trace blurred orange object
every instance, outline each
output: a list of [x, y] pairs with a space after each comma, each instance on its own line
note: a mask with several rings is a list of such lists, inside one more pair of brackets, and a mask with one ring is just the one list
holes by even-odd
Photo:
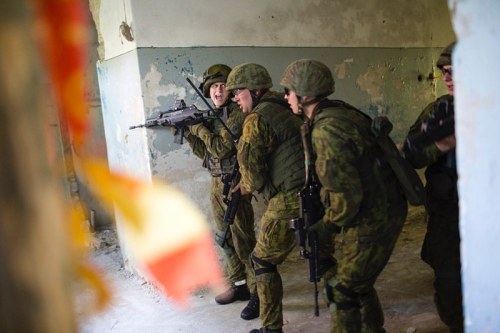
[[54, 95], [61, 117], [67, 123], [75, 144], [83, 142], [89, 127], [89, 120], [87, 116], [87, 103], [85, 94], [86, 84], [84, 72], [87, 66], [89, 42], [89, 25], [87, 11], [85, 7], [88, 3], [81, 0], [35, 0], [37, 11], [37, 31], [40, 35], [41, 42], [40, 46], [47, 66], [54, 90]]
[[123, 240], [140, 267], [144, 269], [167, 295], [180, 304], [186, 304], [190, 293], [203, 286], [210, 286], [214, 288], [221, 288], [223, 283], [222, 272], [217, 257], [211, 231], [205, 217], [193, 203], [178, 190], [163, 183], [154, 181], [150, 183], [134, 180], [127, 176], [109, 173], [105, 164], [96, 160], [85, 164], [85, 169], [94, 192], [103, 204], [111, 211], [116, 208], [123, 220]]

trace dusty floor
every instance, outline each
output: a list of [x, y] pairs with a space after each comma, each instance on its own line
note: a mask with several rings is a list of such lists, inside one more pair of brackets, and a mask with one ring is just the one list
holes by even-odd
[[[182, 310], [139, 278], [124, 270], [115, 236], [113, 231], [104, 231], [97, 235], [101, 245], [92, 253], [92, 260], [103, 269], [109, 288], [115, 293], [112, 303], [105, 311], [92, 316], [84, 317], [80, 324], [80, 332], [95, 333], [116, 332], [123, 333], [148, 332], [146, 333], [193, 332], [219, 333], [226, 332], [247, 332], [251, 329], [260, 327], [260, 320], [245, 321], [239, 318], [239, 314], [246, 303], [240, 302], [222, 306], [214, 303], [212, 294], [202, 291], [193, 296], [190, 308]], [[386, 321], [385, 326], [387, 333], [443, 333], [448, 332], [437, 316], [432, 300], [432, 277], [430, 269], [419, 258], [420, 247], [425, 230], [422, 209], [412, 209], [391, 260], [379, 278], [376, 285], [384, 310]], [[313, 313], [313, 285], [306, 279], [307, 263], [298, 256], [298, 251], [295, 251], [281, 268], [284, 285], [284, 333], [305, 332], [328, 332], [329, 324], [329, 314], [320, 294], [320, 317], [315, 317]], [[88, 292], [83, 292], [78, 303], [84, 304], [89, 296]]]

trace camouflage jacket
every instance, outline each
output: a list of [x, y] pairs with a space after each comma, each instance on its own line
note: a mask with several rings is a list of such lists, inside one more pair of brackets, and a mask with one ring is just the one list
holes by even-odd
[[371, 131], [371, 119], [359, 111], [354, 110], [343, 106], [325, 107], [320, 104], [312, 122], [311, 137], [314, 163], [317, 176], [322, 186], [321, 191], [321, 198], [326, 211], [323, 218], [326, 223], [334, 223], [342, 227], [350, 227], [369, 220], [373, 214], [385, 214], [389, 202], [399, 204], [403, 202], [398, 181], [387, 163]]
[[[283, 95], [275, 92], [267, 92], [260, 98], [261, 102], [248, 114], [245, 120], [238, 148], [238, 159], [241, 175], [240, 186], [249, 192], [264, 191], [265, 198], [270, 198], [280, 191], [299, 190], [297, 184], [304, 185], [304, 170], [303, 155], [300, 138], [300, 131], [301, 119], [293, 114], [287, 107]], [[276, 102], [272, 102], [269, 100], [281, 101], [282, 105]], [[276, 125], [272, 122], [281, 122]]]
[[[221, 108], [215, 109], [217, 117], [224, 121], [231, 132], [234, 136], [234, 139], [221, 123], [219, 119], [211, 119], [205, 123], [191, 126], [186, 138], [195, 155], [204, 160], [203, 166], [208, 168], [212, 175], [217, 176], [222, 172], [225, 173], [230, 172], [235, 160], [236, 149], [235, 140], [241, 136], [243, 123], [245, 115], [233, 101]], [[226, 108], [227, 115], [223, 114]], [[216, 168], [219, 164], [219, 169]]]

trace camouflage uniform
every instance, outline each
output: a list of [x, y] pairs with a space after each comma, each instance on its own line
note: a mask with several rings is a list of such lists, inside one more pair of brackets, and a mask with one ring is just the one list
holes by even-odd
[[281, 331], [283, 323], [282, 305], [283, 289], [281, 278], [276, 266], [282, 263], [295, 246], [295, 234], [289, 227], [289, 220], [298, 216], [299, 208], [297, 197], [297, 193], [304, 182], [304, 168], [302, 150], [300, 142], [300, 126], [302, 122], [299, 117], [294, 116], [289, 109], [274, 102], [264, 101], [268, 99], [281, 100], [284, 105], [283, 95], [272, 92], [267, 92], [261, 97], [260, 102], [245, 119], [243, 131], [238, 148], [238, 160], [240, 165], [241, 177], [240, 186], [250, 192], [257, 191], [263, 191], [268, 203], [267, 209], [260, 222], [260, 230], [255, 248], [252, 255], [252, 259], [256, 276], [257, 289], [260, 302], [260, 315], [262, 327], [268, 330]]
[[343, 229], [337, 237], [338, 246], [335, 255], [338, 265], [334, 274], [327, 282], [328, 295], [331, 301], [331, 332], [383, 332], [383, 312], [374, 287], [375, 281], [387, 263], [402, 229], [407, 213], [407, 204], [396, 178], [386, 161], [371, 132], [371, 118], [336, 100], [332, 103], [327, 100], [320, 103], [317, 107], [311, 127], [312, 144], [317, 176], [322, 185], [321, 196], [325, 210], [323, 220], [326, 224], [334, 223]]
[[[195, 155], [205, 160], [203, 166], [208, 168], [212, 175], [210, 199], [215, 220], [215, 238], [217, 243], [221, 246], [227, 225], [224, 221], [224, 216], [227, 206], [223, 201], [223, 184], [221, 174], [230, 173], [234, 164], [236, 149], [233, 139], [229, 133], [218, 120], [209, 120], [206, 124], [191, 126], [187, 139]], [[255, 288], [255, 283], [249, 259], [255, 244], [254, 215], [250, 196], [241, 196], [235, 220], [230, 228], [231, 236], [224, 246], [226, 271], [228, 279], [232, 284], [246, 279], [251, 293]], [[217, 115], [227, 119], [227, 125], [231, 132], [237, 137], [241, 135], [243, 123], [245, 116], [235, 103], [230, 102], [223, 107], [215, 110]]]
[[[421, 150], [410, 149], [408, 145], [404, 146], [405, 156], [415, 168], [427, 167], [425, 174], [426, 178], [427, 214], [428, 224], [421, 254], [423, 260], [433, 268], [435, 277], [434, 285], [435, 291], [435, 303], [441, 320], [450, 327], [451, 332], [463, 332], [463, 324], [460, 249], [459, 220], [459, 214], [455, 149], [445, 153], [440, 152], [436, 145], [432, 144]], [[427, 106], [420, 115], [415, 123], [411, 128], [408, 137], [420, 132], [422, 120], [428, 118], [437, 108], [438, 102], [443, 96]]]
[[[337, 238], [335, 257], [338, 263], [323, 275], [331, 312], [331, 333], [383, 332], [383, 312], [374, 285], [377, 278], [387, 263], [402, 229], [407, 213], [407, 203], [400, 185], [372, 131], [372, 119], [360, 111], [341, 101], [331, 101], [325, 98], [334, 92], [334, 81], [330, 69], [319, 61], [302, 59], [289, 64], [280, 83], [291, 92], [288, 98], [294, 112], [302, 112], [308, 121], [310, 137], [306, 136], [311, 157], [312, 168], [321, 185], [320, 197], [324, 208], [323, 219], [309, 227], [309, 231], [318, 233], [320, 255], [329, 249], [333, 250], [333, 240]], [[334, 226], [340, 229], [336, 237], [331, 235], [335, 230]]]

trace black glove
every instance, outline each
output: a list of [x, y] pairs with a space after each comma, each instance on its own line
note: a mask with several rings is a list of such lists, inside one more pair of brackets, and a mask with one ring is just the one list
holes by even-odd
[[339, 226], [333, 223], [326, 223], [322, 220], [319, 220], [319, 221], [312, 225], [308, 228], [308, 231], [316, 232], [320, 238], [321, 237], [330, 236], [335, 233], [340, 233], [341, 229]]

